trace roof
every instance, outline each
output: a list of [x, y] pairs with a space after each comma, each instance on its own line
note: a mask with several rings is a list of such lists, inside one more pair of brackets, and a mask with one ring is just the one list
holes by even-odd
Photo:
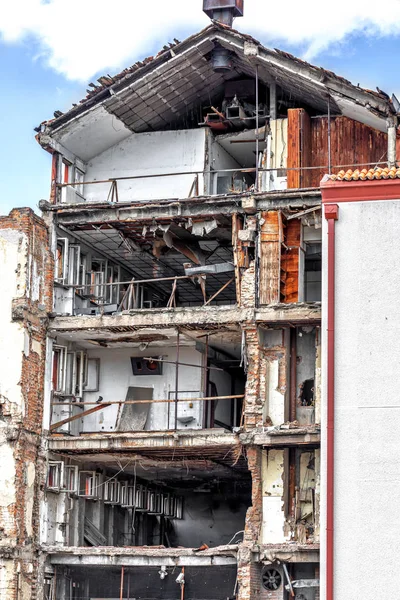
[[[391, 101], [385, 93], [363, 89], [330, 71], [312, 65], [286, 52], [264, 48], [255, 38], [214, 21], [210, 26], [181, 42], [177, 40], [166, 46], [156, 55], [137, 62], [114, 76], [106, 75], [99, 77], [96, 84], [90, 82], [86, 97], [65, 113], [55, 112], [55, 118], [44, 122], [38, 137], [43, 146], [47, 143], [40, 139], [42, 134], [50, 135], [62, 129], [72, 121], [100, 107], [113, 118], [117, 117], [130, 132], [141, 132], [161, 129], [173, 125], [178, 118], [183, 118], [201, 104], [210, 104], [210, 92], [215, 97], [223, 92], [226, 81], [241, 76], [254, 77], [255, 63], [259, 68], [260, 79], [267, 84], [274, 81], [290, 98], [326, 114], [328, 97], [332, 114], [343, 114], [384, 131], [385, 124], [383, 120], [395, 112]], [[228, 49], [233, 53], [233, 70], [227, 74], [214, 72], [208, 58], [216, 43]]]
[[346, 171], [342, 170], [335, 174], [327, 175], [325, 180], [336, 181], [356, 181], [396, 179], [400, 179], [400, 168], [396, 167], [386, 168], [375, 167], [377, 168], [348, 170]]

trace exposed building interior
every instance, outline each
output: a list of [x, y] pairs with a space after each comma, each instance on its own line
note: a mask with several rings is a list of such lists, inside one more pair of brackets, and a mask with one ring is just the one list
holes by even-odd
[[[81, 102], [37, 127], [37, 141], [52, 157], [50, 198], [40, 202], [43, 219], [22, 208], [0, 220], [6, 260], [12, 265], [7, 273], [5, 334], [17, 336], [19, 345], [6, 369], [5, 389], [17, 401], [1, 400], [0, 433], [6, 441], [1, 458], [13, 457], [18, 486], [9, 493], [19, 497], [19, 534], [13, 525], [4, 530], [4, 547], [16, 546], [4, 559], [5, 570], [17, 572], [14, 600], [94, 600], [102, 598], [125, 600], [319, 600], [321, 389], [321, 319], [322, 221], [319, 183], [324, 173], [350, 166], [390, 163], [395, 145], [392, 104], [382, 93], [365, 90], [336, 75], [277, 50], [269, 50], [254, 39], [231, 28], [233, 18], [243, 14], [243, 1], [204, 0], [204, 10], [214, 19], [210, 26], [187, 40], [165, 46], [160, 53], [115, 75], [101, 77]], [[14, 522], [8, 496], [0, 507]], [[28, 463], [21, 467], [21, 450]]]

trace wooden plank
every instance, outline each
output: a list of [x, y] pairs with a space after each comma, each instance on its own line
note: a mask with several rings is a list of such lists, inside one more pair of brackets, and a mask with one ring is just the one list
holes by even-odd
[[239, 238], [239, 231], [243, 229], [243, 221], [241, 216], [236, 213], [232, 213], [232, 239], [233, 253], [235, 272], [236, 298], [237, 303], [240, 305], [241, 299], [241, 269], [245, 264], [245, 255], [243, 245]]
[[282, 247], [282, 268], [286, 273], [285, 283], [281, 287], [283, 303], [293, 303], [299, 301], [299, 263], [300, 255], [301, 233], [301, 219], [294, 219], [287, 222], [285, 244], [287, 248]]
[[298, 169], [293, 171], [288, 171], [288, 188], [301, 188], [310, 187], [312, 179], [312, 171], [302, 171], [300, 167], [307, 167], [312, 166], [312, 154], [311, 121], [309, 116], [304, 109], [288, 109], [288, 148], [287, 167], [290, 169]]
[[[304, 109], [300, 109], [300, 167], [310, 167], [312, 162], [311, 126], [311, 121], [309, 115]], [[311, 186], [312, 176], [312, 170], [300, 171], [300, 188], [306, 188]]]
[[282, 231], [282, 219], [280, 211], [266, 211], [261, 213], [260, 230], [260, 259], [259, 282], [259, 300], [261, 305], [279, 303], [280, 299], [280, 272], [281, 264], [280, 257], [281, 253]]
[[[342, 116], [331, 117], [331, 165], [362, 164], [369, 163], [372, 165], [387, 160], [387, 134], [374, 129], [364, 124]], [[318, 187], [322, 178], [327, 171], [328, 163], [328, 117], [319, 117], [311, 120], [311, 143], [312, 147], [311, 158], [311, 166], [321, 166], [326, 164], [326, 168], [313, 170], [308, 185], [312, 187]], [[338, 172], [337, 167], [333, 172]]]
[[[301, 166], [300, 161], [300, 109], [288, 109], [288, 127], [287, 138], [288, 142], [287, 155], [287, 165], [288, 169], [297, 169]], [[287, 187], [290, 189], [300, 187], [300, 171], [298, 170], [287, 171]]]
[[[96, 412], [111, 405], [110, 403], [105, 403], [103, 404], [98, 404], [93, 408], [82, 412], [78, 414], [63, 420], [55, 423], [50, 426], [50, 432], [58, 428], [63, 425], [78, 419]], [[56, 404], [80, 405], [85, 403], [58, 403]]]

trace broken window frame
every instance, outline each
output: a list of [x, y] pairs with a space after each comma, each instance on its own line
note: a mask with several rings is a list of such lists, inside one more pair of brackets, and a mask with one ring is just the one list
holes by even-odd
[[[86, 284], [85, 291], [91, 296], [93, 296], [96, 302], [105, 302], [106, 298], [106, 290], [107, 286], [104, 285], [106, 281], [106, 277], [108, 266], [108, 260], [106, 259], [96, 257], [92, 257], [91, 261], [90, 270], [86, 272]], [[98, 268], [94, 271], [94, 266], [97, 262]]]
[[[68, 266], [69, 246], [69, 242], [68, 238], [57, 237], [56, 248], [55, 273], [55, 282], [66, 285], [68, 281]], [[62, 270], [60, 274], [60, 265], [62, 265]]]
[[74, 286], [81, 284], [80, 277], [81, 253], [81, 249], [79, 244], [70, 243], [68, 251], [68, 276], [67, 280], [69, 285]]
[[113, 285], [106, 286], [105, 295], [105, 302], [111, 304], [119, 304], [120, 287], [119, 283], [121, 279], [121, 270], [120, 266], [115, 265], [111, 263], [107, 262], [106, 269], [106, 282]]
[[[61, 164], [61, 181], [64, 185], [71, 182], [71, 175], [73, 167], [72, 163], [63, 158]], [[69, 185], [61, 188], [61, 196], [60, 201], [63, 205], [68, 203], [68, 198], [70, 194], [69, 190], [71, 189]]]
[[164, 512], [164, 497], [162, 493], [154, 490], [149, 490], [148, 495], [148, 505], [147, 510], [148, 514], [157, 515], [162, 515]]
[[54, 579], [52, 575], [45, 575], [44, 577], [43, 590], [43, 596], [44, 600], [53, 600], [54, 596]]
[[82, 253], [80, 244], [73, 243], [67, 238], [58, 237], [56, 243], [57, 247], [55, 265], [55, 282], [67, 286], [84, 286], [86, 281], [87, 258], [86, 254]]
[[99, 500], [102, 498], [101, 475], [95, 471], [81, 470], [83, 471], [79, 471], [79, 477], [78, 496], [88, 499], [95, 500]]
[[87, 380], [87, 352], [80, 350], [75, 351], [71, 351], [67, 353], [66, 376], [66, 381], [65, 392], [69, 395], [78, 398], [82, 398], [84, 390], [84, 385]]
[[84, 172], [76, 166], [75, 165], [74, 172], [74, 181], [77, 185], [74, 186], [75, 191], [77, 195], [79, 195], [83, 200], [84, 198]]
[[[86, 368], [85, 379], [83, 387], [83, 392], [94, 392], [99, 391], [100, 383], [100, 358], [94, 358], [86, 356], [87, 366]], [[91, 370], [91, 365], [94, 365], [94, 375], [92, 375], [93, 367]]]
[[78, 488], [78, 477], [79, 467], [76, 465], [64, 465], [63, 470], [63, 475], [61, 491], [73, 494], [77, 494]]
[[121, 486], [121, 506], [127, 508], [137, 508], [136, 503], [136, 496], [138, 487], [143, 487], [141, 486], [136, 486], [126, 482]]
[[165, 494], [163, 498], [163, 513], [165, 517], [170, 519], [174, 519], [176, 515], [176, 509], [177, 497], [172, 494]]
[[61, 461], [48, 461], [47, 471], [46, 488], [49, 491], [58, 493], [62, 490], [63, 475], [64, 463]]
[[[52, 378], [53, 392], [57, 394], [61, 394], [65, 393], [66, 389], [67, 379], [67, 358], [68, 352], [66, 346], [55, 344], [57, 345], [53, 345], [52, 362]], [[54, 364], [56, 363], [55, 359], [56, 354], [60, 357], [57, 360], [57, 365]], [[55, 373], [55, 368], [57, 369], [57, 373]], [[56, 379], [57, 385], [54, 385]]]
[[183, 497], [181, 496], [177, 496], [176, 498], [175, 515], [174, 519], [179, 519], [179, 520], [183, 519], [184, 501]]
[[111, 479], [104, 482], [104, 487], [103, 498], [104, 504], [113, 505], [121, 505], [121, 483], [116, 479]]

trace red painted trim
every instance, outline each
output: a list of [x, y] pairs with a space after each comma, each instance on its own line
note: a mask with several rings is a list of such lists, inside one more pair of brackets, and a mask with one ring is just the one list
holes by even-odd
[[355, 181], [333, 181], [321, 182], [322, 203], [352, 202], [361, 201], [378, 201], [400, 199], [400, 179], [383, 179], [379, 180]]
[[64, 179], [63, 183], [69, 183], [69, 164], [68, 164], [64, 162]]
[[326, 600], [334, 600], [334, 394], [335, 372], [335, 223], [338, 218], [339, 207], [335, 204], [325, 206], [325, 217], [328, 222], [328, 246], [327, 259], [328, 263], [327, 310], [327, 445], [326, 449], [327, 457], [327, 479], [326, 492], [327, 496], [326, 513]]

